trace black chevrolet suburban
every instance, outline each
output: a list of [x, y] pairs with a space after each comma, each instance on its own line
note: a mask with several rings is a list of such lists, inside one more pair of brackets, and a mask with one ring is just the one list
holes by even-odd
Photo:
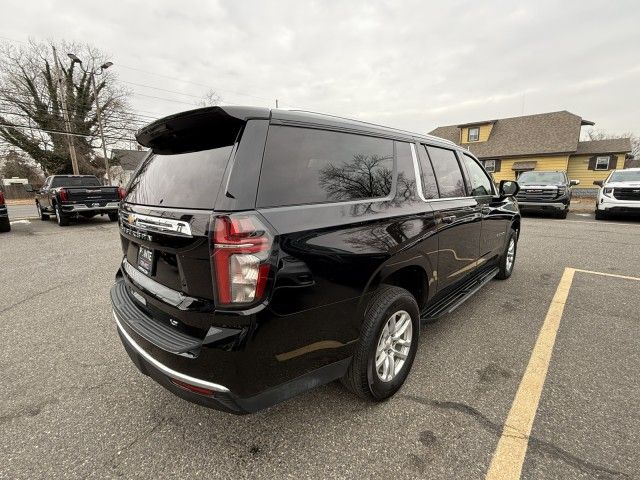
[[332, 116], [303, 112], [240, 107], [208, 107], [163, 118], [138, 131], [137, 140], [152, 151], [131, 181], [118, 213], [123, 259], [111, 292], [114, 319], [124, 347], [137, 368], [178, 396], [203, 405], [235, 413], [253, 412], [338, 378], [353, 392], [377, 402], [393, 395], [405, 381], [417, 352], [421, 321], [432, 321], [456, 308], [492, 278], [507, 279], [513, 271], [521, 219], [515, 199], [518, 183], [503, 181], [498, 189], [474, 156], [445, 140]]

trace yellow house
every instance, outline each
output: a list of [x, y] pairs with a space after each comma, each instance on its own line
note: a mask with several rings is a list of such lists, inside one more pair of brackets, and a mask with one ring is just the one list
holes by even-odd
[[622, 169], [630, 156], [631, 142], [629, 138], [591, 141], [580, 141], [582, 127], [593, 123], [567, 111], [555, 112], [439, 127], [429, 133], [450, 140], [468, 149], [484, 163], [486, 169], [493, 174], [496, 181], [507, 179], [516, 179], [523, 171], [536, 170], [565, 171], [570, 179], [580, 180], [580, 184], [575, 188], [580, 189], [587, 193], [587, 189], [594, 189], [593, 181], [606, 179], [612, 169]]

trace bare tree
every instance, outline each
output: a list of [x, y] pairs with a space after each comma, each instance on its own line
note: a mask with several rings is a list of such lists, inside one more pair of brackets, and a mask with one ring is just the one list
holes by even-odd
[[212, 88], [205, 93], [199, 101], [196, 101], [196, 105], [202, 107], [216, 106], [221, 105], [222, 99]]
[[29, 183], [38, 185], [43, 183], [44, 177], [37, 167], [25, 157], [14, 150], [11, 150], [3, 157], [4, 165], [0, 170], [0, 177], [11, 178], [16, 177], [29, 179]]
[[610, 133], [603, 130], [591, 128], [586, 133], [587, 139], [592, 141], [599, 140], [618, 139], [625, 138], [629, 138], [631, 141], [631, 153], [635, 159], [640, 159], [640, 136], [635, 135], [631, 132], [626, 132], [618, 134], [614, 133]]
[[[91, 46], [64, 42], [55, 45], [62, 56], [60, 68], [56, 69], [51, 47], [55, 44], [30, 41], [26, 47], [16, 47], [8, 43], [0, 44], [0, 139], [25, 153], [38, 163], [47, 174], [71, 172], [71, 159], [66, 135], [63, 106], [59, 90], [64, 89], [70, 128], [77, 153], [80, 172], [98, 174], [105, 169], [97, 148], [101, 147], [94, 96], [89, 75], [77, 67], [64, 53], [73, 52], [81, 56], [87, 67], [104, 63], [107, 59], [103, 53]], [[129, 92], [118, 84], [115, 73], [110, 70], [96, 78], [98, 95], [102, 110], [108, 148], [130, 139], [134, 130], [134, 117], [128, 104]], [[55, 76], [59, 69], [61, 79]]]

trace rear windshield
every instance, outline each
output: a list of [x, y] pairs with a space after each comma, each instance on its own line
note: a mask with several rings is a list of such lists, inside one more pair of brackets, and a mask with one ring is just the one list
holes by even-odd
[[640, 169], [635, 171], [621, 171], [613, 172], [609, 178], [608, 182], [640, 182]]
[[55, 177], [52, 179], [51, 188], [64, 187], [74, 187], [95, 186], [99, 186], [101, 185], [97, 177], [91, 176], [87, 177]]
[[153, 154], [144, 162], [136, 176], [130, 183], [125, 201], [136, 204], [155, 206], [176, 207], [203, 209], [209, 209], [213, 208], [221, 183], [223, 174], [232, 150], [233, 146], [229, 145], [217, 148], [195, 152], [162, 155], [158, 154]]
[[522, 173], [518, 178], [518, 183], [522, 185], [541, 184], [557, 184], [565, 182], [565, 178], [563, 173], [557, 172], [539, 172], [531, 171]]

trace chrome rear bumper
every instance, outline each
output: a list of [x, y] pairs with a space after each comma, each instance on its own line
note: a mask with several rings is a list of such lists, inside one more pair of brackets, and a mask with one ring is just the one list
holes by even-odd
[[110, 202], [103, 206], [88, 206], [84, 204], [61, 205], [61, 208], [64, 213], [85, 212], [94, 211], [100, 211], [117, 210], [119, 207], [119, 202]]

